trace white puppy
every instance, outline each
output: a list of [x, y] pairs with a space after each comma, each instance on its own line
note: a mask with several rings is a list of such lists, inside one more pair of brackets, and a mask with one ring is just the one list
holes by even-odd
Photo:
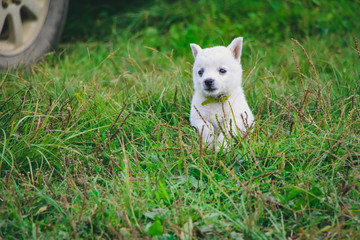
[[254, 117], [247, 103], [242, 87], [242, 68], [240, 62], [243, 38], [240, 37], [233, 40], [229, 47], [219, 46], [203, 49], [196, 44], [190, 44], [195, 61], [193, 67], [193, 72], [194, 94], [191, 107], [190, 118], [191, 125], [197, 129], [202, 138], [204, 144], [214, 148], [218, 151], [221, 145], [227, 147], [225, 140], [225, 136], [230, 137], [238, 134], [243, 135], [243, 133], [252, 127], [254, 121]]

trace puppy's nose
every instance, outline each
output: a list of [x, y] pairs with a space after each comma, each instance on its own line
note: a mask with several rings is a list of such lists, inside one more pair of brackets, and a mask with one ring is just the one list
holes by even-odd
[[204, 82], [207, 88], [208, 86], [208, 88], [212, 87], [214, 80], [210, 78], [209, 79], [205, 79]]

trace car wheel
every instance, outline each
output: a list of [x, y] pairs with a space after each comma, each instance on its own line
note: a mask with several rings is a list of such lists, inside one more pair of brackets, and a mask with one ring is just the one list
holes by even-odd
[[14, 68], [20, 66], [28, 66], [37, 61], [45, 53], [52, 50], [59, 41], [65, 23], [69, 0], [0, 0], [0, 68]]

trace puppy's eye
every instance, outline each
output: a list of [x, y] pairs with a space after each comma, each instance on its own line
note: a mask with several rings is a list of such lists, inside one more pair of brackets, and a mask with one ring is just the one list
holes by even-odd
[[203, 75], [204, 71], [205, 70], [201, 69], [198, 71], [199, 76], [201, 77]]
[[221, 68], [220, 67], [219, 72], [223, 74], [227, 72], [225, 69]]

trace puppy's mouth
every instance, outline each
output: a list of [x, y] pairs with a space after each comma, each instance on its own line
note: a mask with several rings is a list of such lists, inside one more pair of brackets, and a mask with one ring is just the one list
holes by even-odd
[[217, 91], [218, 89], [213, 87], [209, 87], [204, 89], [206, 92], [210, 92], [211, 93]]
[[207, 88], [203, 90], [204, 96], [209, 97], [215, 97], [219, 95], [219, 90], [216, 88]]

